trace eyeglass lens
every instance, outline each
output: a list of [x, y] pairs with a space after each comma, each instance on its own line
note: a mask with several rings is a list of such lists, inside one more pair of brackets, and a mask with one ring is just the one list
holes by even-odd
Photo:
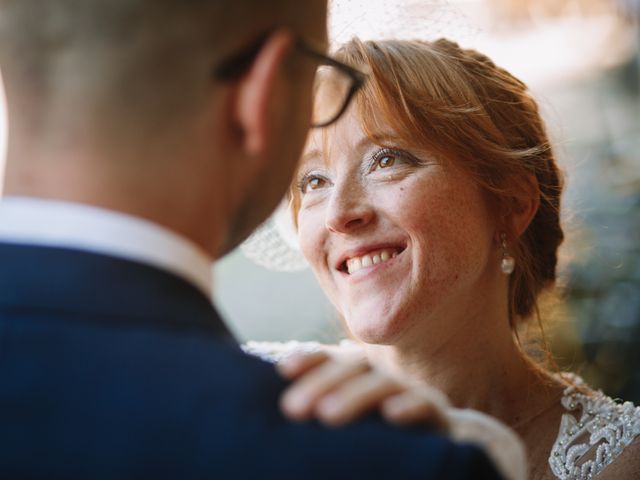
[[335, 67], [326, 65], [322, 65], [317, 69], [314, 83], [313, 110], [312, 125], [315, 127], [324, 126], [334, 121], [341, 114], [347, 100], [353, 87], [353, 79], [346, 73]]

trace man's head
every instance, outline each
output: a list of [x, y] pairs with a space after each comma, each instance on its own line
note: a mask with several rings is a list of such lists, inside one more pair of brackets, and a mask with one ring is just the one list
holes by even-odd
[[[321, 46], [326, 43], [326, 0], [300, 1], [227, 0], [0, 0], [0, 62], [7, 92], [10, 130], [6, 193], [58, 198], [95, 204], [146, 217], [187, 235], [216, 257], [233, 246], [270, 212], [284, 193], [309, 125], [311, 86], [316, 65], [293, 48], [298, 37]], [[223, 80], [213, 77], [213, 69], [263, 39], [243, 71]]]

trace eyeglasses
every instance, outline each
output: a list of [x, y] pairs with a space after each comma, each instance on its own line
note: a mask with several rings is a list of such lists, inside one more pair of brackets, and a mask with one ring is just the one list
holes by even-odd
[[[315, 73], [313, 91], [312, 128], [319, 128], [325, 127], [337, 121], [347, 109], [353, 97], [362, 86], [367, 76], [360, 71], [328, 56], [306, 43], [302, 38], [298, 37], [295, 44], [300, 53], [312, 58], [319, 65]], [[260, 39], [238, 53], [224, 60], [215, 67], [212, 72], [213, 78], [218, 81], [228, 81], [236, 79], [247, 70], [267, 39], [267, 35], [263, 35]]]

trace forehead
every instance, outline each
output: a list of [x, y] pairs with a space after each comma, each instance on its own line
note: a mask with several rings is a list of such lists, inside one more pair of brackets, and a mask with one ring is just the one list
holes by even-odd
[[396, 136], [390, 127], [379, 133], [369, 135], [365, 132], [359, 119], [352, 108], [338, 122], [325, 128], [311, 130], [307, 138], [301, 161], [301, 166], [322, 165], [332, 165], [341, 159], [356, 157], [368, 150], [373, 146], [379, 145]]
[[344, 117], [334, 124], [324, 128], [311, 130], [308, 136], [303, 153], [302, 163], [327, 163], [332, 162], [332, 157], [352, 150], [356, 144], [366, 140], [362, 127], [356, 115], [349, 111]]

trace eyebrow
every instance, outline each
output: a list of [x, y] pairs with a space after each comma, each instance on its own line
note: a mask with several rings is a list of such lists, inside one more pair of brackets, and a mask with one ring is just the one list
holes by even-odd
[[394, 133], [390, 132], [383, 132], [381, 133], [375, 133], [369, 136], [367, 135], [363, 136], [356, 144], [354, 149], [359, 150], [366, 146], [373, 145], [383, 146], [386, 143], [394, 143], [400, 140], [400, 137]]
[[402, 139], [396, 134], [392, 132], [384, 132], [382, 133], [375, 133], [365, 139], [369, 141], [369, 142], [377, 145], [381, 145], [387, 142], [395, 143]]
[[301, 158], [299, 162], [300, 165], [304, 164], [312, 159], [321, 155], [321, 150], [316, 148], [304, 153]]
[[[353, 150], [360, 150], [364, 147], [370, 145], [381, 145], [387, 142], [399, 141], [399, 136], [393, 133], [389, 132], [387, 133], [376, 133], [370, 136], [364, 135], [360, 139], [354, 146]], [[299, 164], [302, 165], [317, 157], [321, 157], [322, 150], [314, 147], [313, 149], [303, 154]]]

